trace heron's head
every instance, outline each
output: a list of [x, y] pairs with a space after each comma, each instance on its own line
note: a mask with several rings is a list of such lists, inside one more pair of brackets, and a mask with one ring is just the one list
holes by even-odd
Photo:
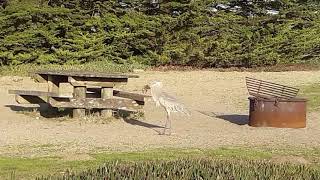
[[154, 80], [150, 82], [146, 85], [144, 87], [142, 91], [144, 92], [142, 93], [146, 93], [149, 89], [154, 88], [161, 88], [162, 86], [162, 82], [157, 80]]

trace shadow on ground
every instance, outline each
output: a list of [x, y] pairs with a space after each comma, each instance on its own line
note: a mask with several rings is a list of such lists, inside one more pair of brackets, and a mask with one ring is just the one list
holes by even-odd
[[[48, 106], [47, 104], [40, 104], [40, 106], [36, 107], [28, 107], [13, 105], [8, 105], [4, 106], [7, 107], [16, 112], [28, 114], [29, 113], [36, 113], [34, 114], [40, 113], [41, 116], [45, 118], [56, 118], [67, 117], [71, 117], [72, 113], [72, 109], [60, 109]], [[139, 126], [147, 128], [152, 129], [158, 133], [160, 133], [161, 132], [154, 128], [163, 128], [163, 126], [152, 124], [138, 120], [140, 118], [136, 118], [131, 112], [119, 111], [113, 116], [117, 119], [122, 119], [127, 123], [132, 125]], [[98, 110], [91, 110], [90, 112], [86, 112], [86, 113], [93, 114], [98, 112]]]
[[221, 119], [226, 121], [230, 121], [228, 122], [239, 125], [244, 125], [248, 124], [249, 120], [249, 119], [248, 115], [233, 114], [221, 115], [217, 114], [213, 112], [197, 111], [200, 113], [207, 116], [216, 118]]
[[157, 128], [163, 128], [165, 127], [161, 126], [145, 122], [144, 122], [138, 119], [144, 116], [143, 115], [139, 118], [139, 117], [133, 115], [132, 113], [120, 110], [118, 112], [118, 116], [121, 117], [124, 121], [125, 122], [132, 125], [139, 126], [151, 129], [158, 133], [158, 134], [162, 134], [161, 133]]
[[144, 127], [149, 128], [162, 128], [164, 127], [160, 126], [144, 122], [134, 119], [130, 118], [124, 118], [124, 120], [127, 124], [128, 123], [132, 125], [135, 125]]
[[58, 118], [62, 117], [71, 116], [71, 109], [60, 109], [48, 106], [47, 104], [40, 104], [40, 106], [38, 107], [28, 107], [13, 105], [6, 105], [4, 106], [9, 108], [13, 111], [21, 113], [37, 113], [39, 112], [42, 117], [49, 118]]

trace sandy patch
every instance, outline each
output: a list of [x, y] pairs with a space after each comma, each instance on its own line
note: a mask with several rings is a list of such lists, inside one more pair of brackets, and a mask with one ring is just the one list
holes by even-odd
[[[65, 120], [59, 121], [54, 118], [33, 117], [14, 111], [16, 104], [13, 96], [6, 93], [10, 89], [46, 90], [45, 84], [36, 83], [28, 77], [0, 77], [0, 154], [14, 155], [25, 154], [29, 155], [36, 154], [46, 154], [87, 153], [98, 149], [123, 151], [142, 150], [154, 148], [172, 147], [177, 148], [211, 148], [225, 146], [265, 146], [288, 147], [320, 147], [320, 112], [308, 112], [307, 119], [307, 128], [299, 129], [255, 128], [247, 125], [248, 117], [248, 96], [245, 84], [245, 77], [249, 76], [294, 86], [320, 82], [320, 71], [304, 72], [226, 72], [202, 71], [178, 72], [138, 72], [141, 78], [129, 79], [129, 84], [120, 88], [124, 89], [139, 92], [145, 83], [154, 79], [161, 80], [168, 92], [178, 97], [192, 112], [192, 117], [185, 117], [178, 114], [174, 115], [172, 124], [173, 136], [159, 136], [158, 132], [164, 124], [165, 114], [163, 110], [156, 107], [153, 102], [148, 101], [145, 107], [145, 119], [124, 121], [120, 120], [105, 124], [89, 123], [84, 123], [66, 118]], [[50, 144], [46, 151], [41, 148], [30, 148], [35, 146], [39, 147]], [[71, 88], [66, 86], [64, 94], [70, 93]]]

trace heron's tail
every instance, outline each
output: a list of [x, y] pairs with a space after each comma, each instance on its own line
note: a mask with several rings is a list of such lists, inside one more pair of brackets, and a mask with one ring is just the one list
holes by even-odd
[[186, 108], [184, 113], [188, 116], [191, 116], [191, 111], [187, 109]]
[[177, 111], [178, 111], [188, 116], [191, 116], [191, 111], [189, 109], [182, 105], [180, 105], [178, 109], [177, 107]]

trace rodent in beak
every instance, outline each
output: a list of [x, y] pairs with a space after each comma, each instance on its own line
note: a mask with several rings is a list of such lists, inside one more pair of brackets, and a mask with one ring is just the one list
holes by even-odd
[[143, 94], [147, 93], [147, 92], [150, 88], [150, 86], [149, 85], [145, 85], [142, 89], [142, 93], [145, 93]]

